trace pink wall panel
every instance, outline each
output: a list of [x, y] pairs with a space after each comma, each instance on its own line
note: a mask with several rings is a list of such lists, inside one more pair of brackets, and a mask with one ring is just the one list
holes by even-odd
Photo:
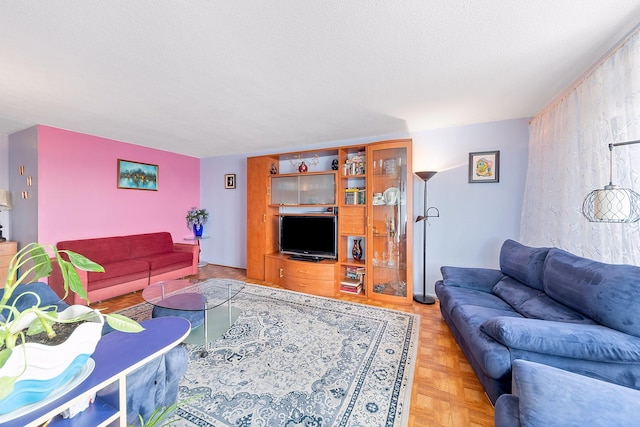
[[[38, 126], [38, 239], [40, 243], [56, 243], [63, 240], [133, 234], [160, 231], [170, 231], [175, 242], [192, 243], [183, 240], [189, 233], [185, 221], [186, 212], [190, 207], [199, 205], [200, 191], [200, 159], [85, 134], [44, 126]], [[154, 164], [159, 166], [158, 181], [158, 191], [117, 189], [117, 159]]]

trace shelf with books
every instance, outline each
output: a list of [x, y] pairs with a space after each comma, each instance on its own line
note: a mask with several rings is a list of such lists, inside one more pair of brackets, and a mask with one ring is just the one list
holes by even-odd
[[366, 268], [363, 266], [360, 267], [356, 266], [344, 266], [344, 275], [340, 283], [340, 292], [352, 294], [361, 294], [363, 290], [364, 286], [364, 277], [366, 273]]

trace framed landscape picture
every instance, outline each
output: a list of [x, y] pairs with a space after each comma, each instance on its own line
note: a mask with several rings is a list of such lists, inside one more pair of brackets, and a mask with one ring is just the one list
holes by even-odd
[[118, 183], [118, 188], [123, 189], [132, 189], [156, 191], [158, 190], [158, 165], [144, 163], [118, 159], [117, 173]]
[[469, 153], [469, 183], [495, 183], [499, 182], [500, 156], [500, 151], [487, 151], [483, 152], [475, 152]]

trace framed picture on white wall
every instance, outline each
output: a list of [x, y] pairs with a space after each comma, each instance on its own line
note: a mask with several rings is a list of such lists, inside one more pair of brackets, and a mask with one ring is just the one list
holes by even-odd
[[469, 153], [469, 183], [495, 183], [499, 182], [500, 156], [500, 151], [487, 151], [483, 152], [475, 152]]
[[236, 187], [236, 174], [225, 174], [225, 189], [235, 189]]

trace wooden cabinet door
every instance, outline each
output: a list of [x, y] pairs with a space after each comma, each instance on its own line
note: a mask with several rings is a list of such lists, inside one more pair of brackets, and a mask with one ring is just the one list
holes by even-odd
[[372, 194], [380, 194], [382, 202], [369, 200], [367, 206], [368, 213], [367, 248], [367, 296], [373, 299], [402, 304], [410, 304], [413, 298], [412, 235], [413, 220], [412, 199], [412, 171], [411, 140], [395, 140], [370, 144], [367, 148], [367, 159], [373, 167], [369, 167], [367, 190]]
[[247, 231], [246, 258], [247, 278], [259, 280], [265, 280], [265, 254], [277, 251], [277, 216], [269, 205], [270, 196], [269, 179], [269, 171], [272, 165], [278, 161], [268, 156], [247, 158]]

